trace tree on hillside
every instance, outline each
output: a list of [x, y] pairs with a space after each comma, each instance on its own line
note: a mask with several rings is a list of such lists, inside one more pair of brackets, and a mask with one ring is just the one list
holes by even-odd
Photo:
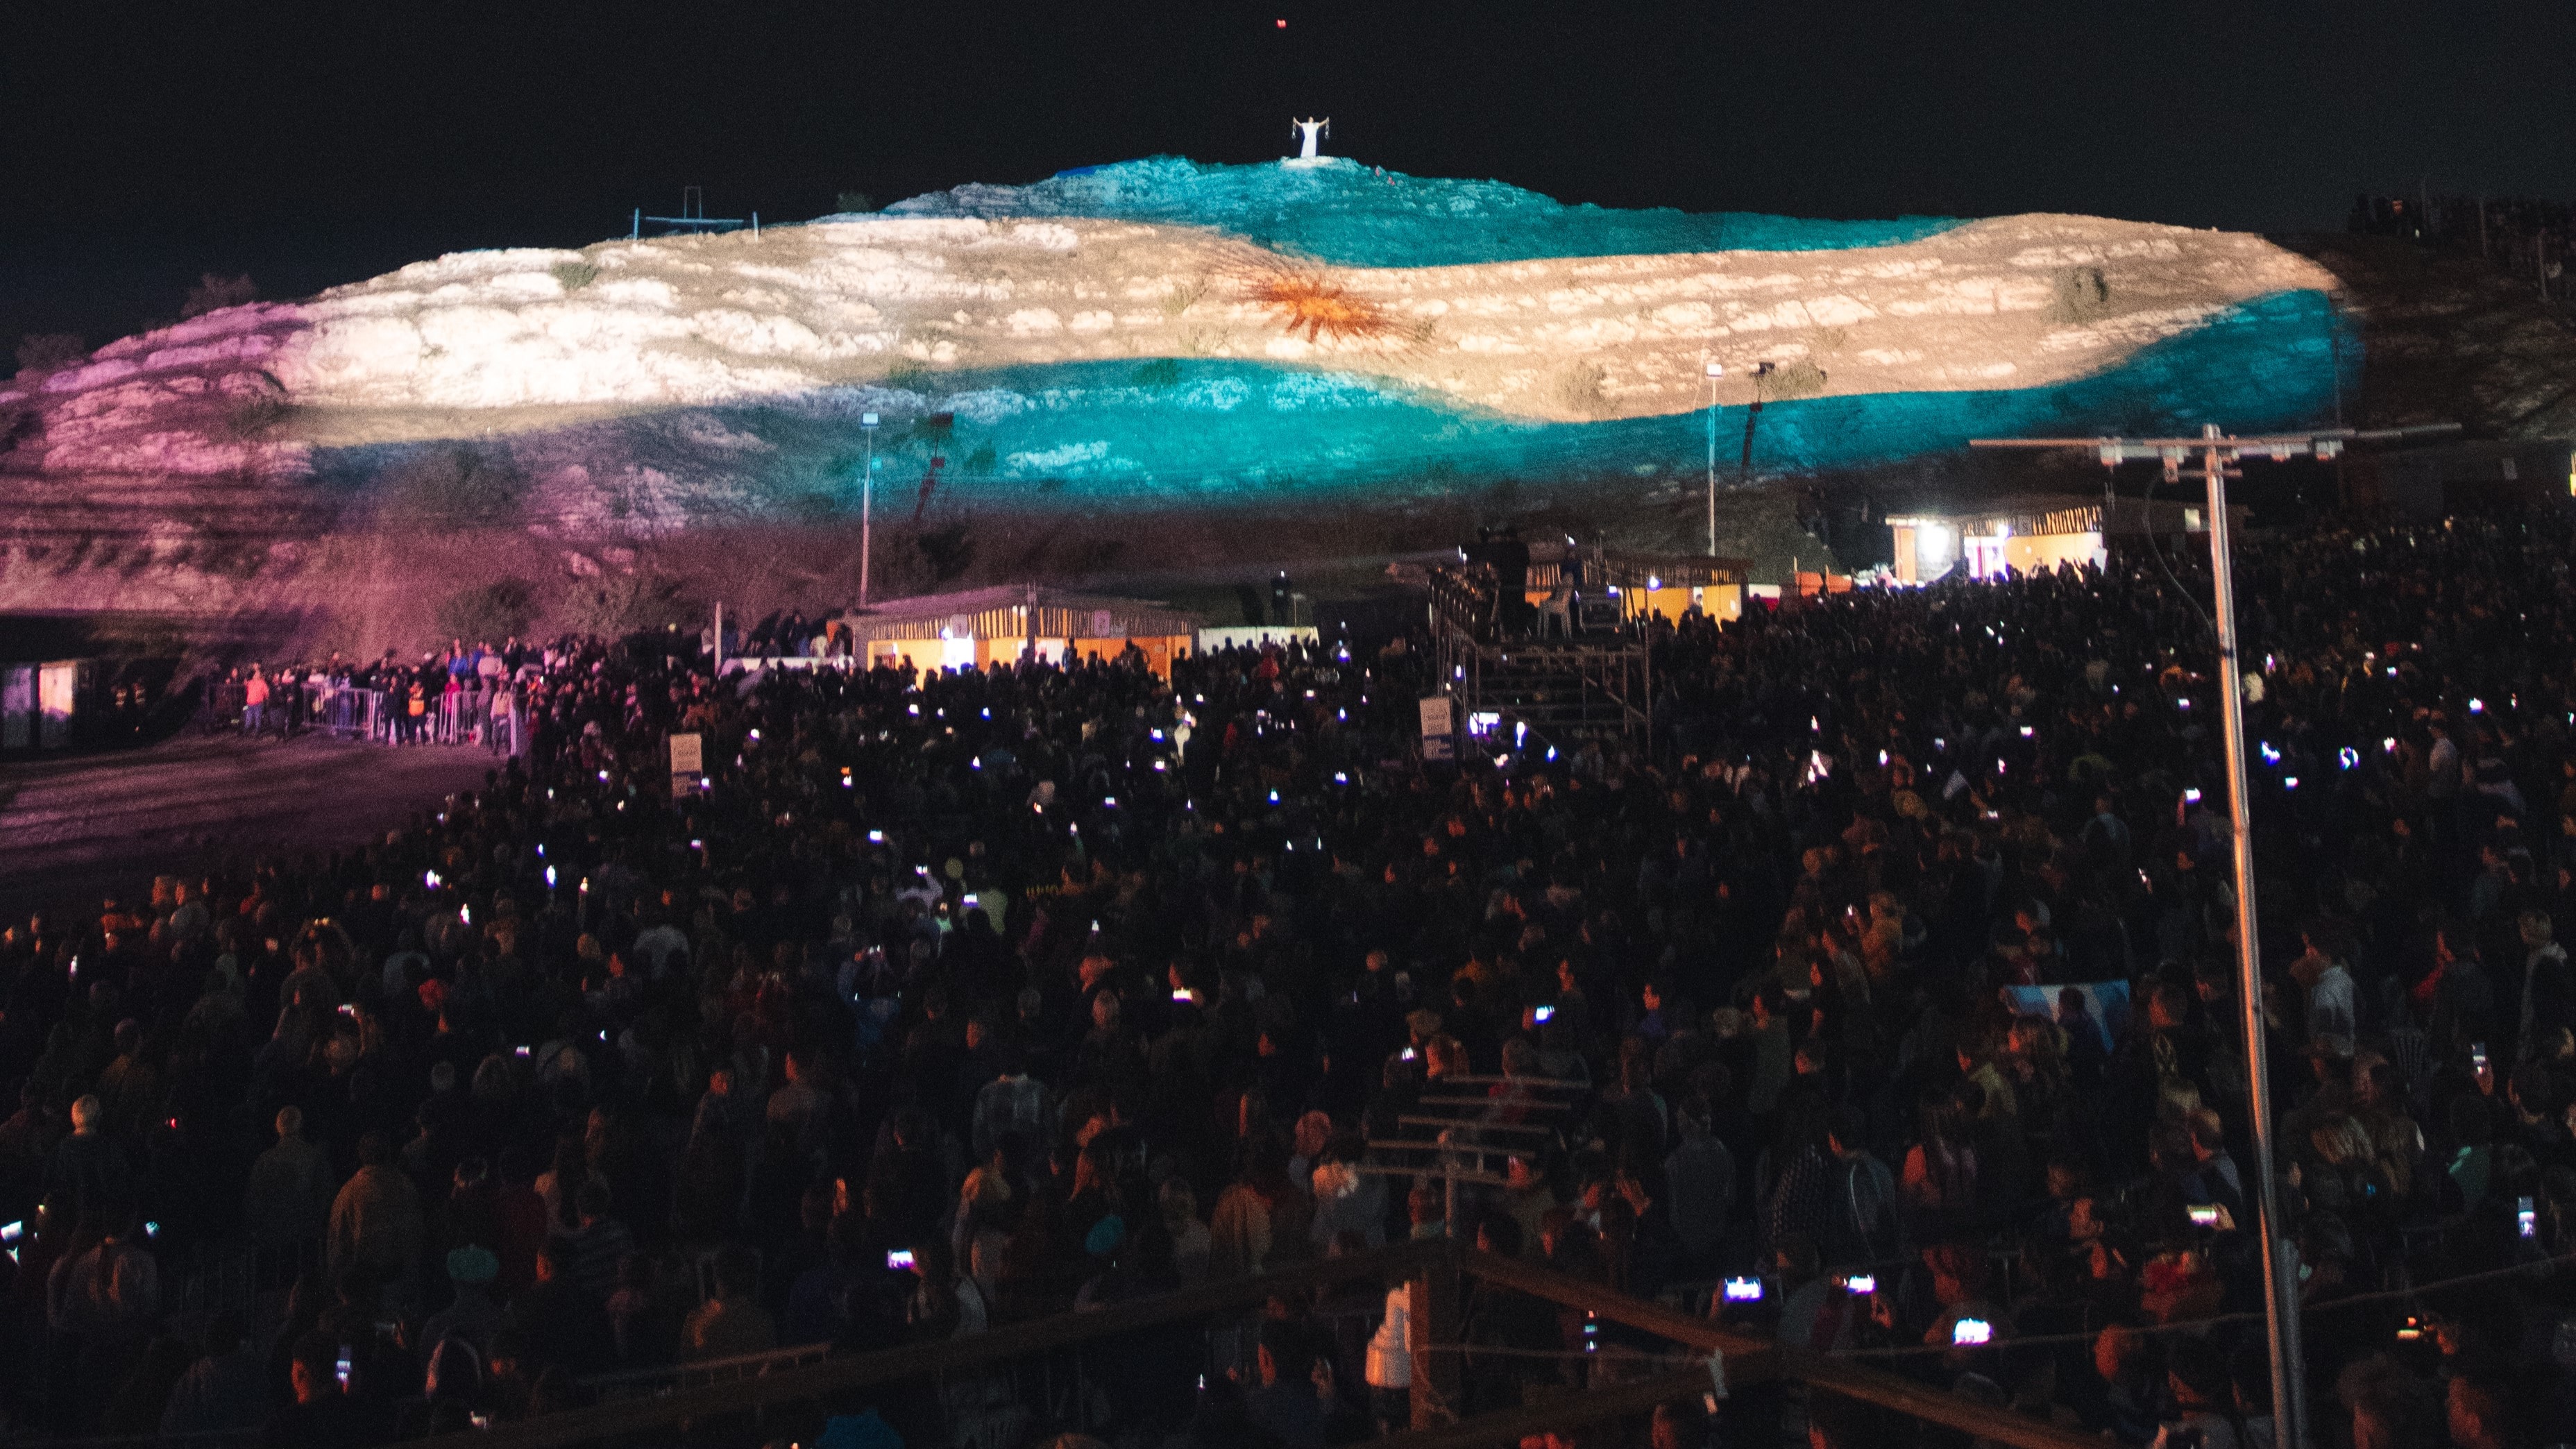
[[67, 334], [25, 334], [16, 348], [16, 360], [20, 371], [51, 372], [85, 361], [89, 354], [82, 336]]
[[448, 596], [437, 608], [435, 615], [440, 634], [470, 640], [496, 640], [526, 632], [539, 612], [535, 589], [528, 581], [515, 577], [503, 577], [481, 585], [468, 587]]
[[226, 277], [211, 272], [202, 274], [198, 285], [190, 288], [182, 305], [180, 315], [182, 320], [194, 318], [221, 309], [245, 304], [257, 300], [257, 289], [251, 278], [246, 275]]

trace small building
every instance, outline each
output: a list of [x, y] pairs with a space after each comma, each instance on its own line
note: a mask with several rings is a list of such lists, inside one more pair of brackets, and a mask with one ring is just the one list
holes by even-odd
[[1546, 557], [1534, 546], [1529, 583], [1532, 604], [1543, 605], [1556, 590], [1570, 585], [1604, 598], [1616, 598], [1623, 620], [1661, 615], [1676, 620], [1695, 607], [1719, 622], [1741, 618], [1750, 560], [1713, 556], [1586, 550], [1567, 544], [1549, 548]]
[[1304, 645], [1311, 648], [1320, 642], [1320, 630], [1315, 625], [1242, 625], [1201, 627], [1196, 633], [1196, 648], [1202, 653], [1234, 648], [1262, 649], [1272, 646]]
[[1161, 603], [1033, 585], [1005, 585], [885, 601], [867, 609], [848, 611], [826, 622], [833, 652], [866, 658], [870, 663], [898, 663], [908, 657], [916, 668], [976, 668], [1017, 661], [1027, 653], [1046, 663], [1115, 658], [1133, 644], [1158, 674], [1168, 677], [1173, 659], [1190, 651], [1202, 622], [1194, 615]]
[[[1695, 608], [1720, 621], [1740, 619], [1747, 590], [1748, 560], [1700, 555], [1623, 552], [1543, 540], [1526, 544], [1526, 567], [1521, 579], [1521, 602], [1539, 616], [1534, 631], [1554, 635], [1594, 628], [1608, 629], [1656, 614], [1674, 620]], [[1441, 588], [1440, 576], [1475, 561], [1465, 549], [1425, 555], [1389, 564], [1386, 575], [1400, 586]]]
[[[2143, 538], [2150, 529], [2164, 537], [2206, 531], [2206, 509], [2198, 503], [2162, 498], [2116, 497], [2106, 520], [2104, 498], [2075, 495], [2041, 495], [1963, 505], [1891, 510], [1886, 521], [1893, 534], [1892, 576], [1898, 584], [1926, 584], [1956, 571], [1969, 578], [1992, 578], [2007, 569], [2024, 574], [2065, 564], [2105, 564], [2109, 539]], [[2241, 526], [2245, 516], [2243, 505], [2230, 505], [2231, 521]]]
[[2462, 441], [2365, 454], [2353, 460], [2353, 505], [2367, 509], [2383, 509], [2392, 517], [2413, 522], [2449, 516], [2513, 511], [2576, 495], [2576, 439], [2539, 439]]

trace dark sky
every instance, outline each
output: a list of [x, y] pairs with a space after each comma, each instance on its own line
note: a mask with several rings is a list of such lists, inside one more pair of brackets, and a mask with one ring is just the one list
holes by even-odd
[[970, 180], [1028, 181], [1065, 167], [1168, 152], [1238, 162], [1283, 154], [1291, 113], [1333, 116], [1332, 151], [1417, 174], [1496, 177], [1570, 200], [1843, 217], [2055, 209], [2264, 230], [2334, 228], [2358, 188], [2576, 195], [2576, 8], [2557, 0], [1778, 0], [1757, 4], [1608, 0], [1130, 0], [1059, 4], [950, 0], [905, 5], [638, 0], [82, 0], [12, 6], [0, 61], [0, 350], [28, 330], [79, 330], [93, 345], [175, 309], [199, 271], [249, 272], [268, 296], [297, 295], [455, 247], [579, 243], [622, 232], [631, 208], [668, 209], [695, 182], [715, 214], [794, 220], [826, 210], [845, 187], [890, 199]]

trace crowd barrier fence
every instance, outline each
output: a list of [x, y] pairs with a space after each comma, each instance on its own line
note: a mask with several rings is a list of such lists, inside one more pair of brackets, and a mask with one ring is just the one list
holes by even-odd
[[[490, 694], [477, 690], [425, 697], [420, 714], [411, 713], [409, 696], [382, 688], [330, 687], [298, 696], [302, 686], [285, 686], [271, 695], [257, 733], [284, 736], [310, 731], [340, 739], [387, 745], [413, 744], [478, 745], [511, 755], [525, 752], [530, 725], [524, 710], [516, 705], [501, 714], [492, 713]], [[209, 687], [198, 724], [206, 734], [241, 730], [246, 726], [244, 688], [239, 683], [225, 682]]]

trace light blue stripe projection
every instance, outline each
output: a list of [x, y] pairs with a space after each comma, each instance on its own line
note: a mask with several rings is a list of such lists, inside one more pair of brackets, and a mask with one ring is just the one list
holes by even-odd
[[1821, 221], [1748, 213], [1687, 213], [1672, 209], [1622, 210], [1564, 203], [1502, 182], [1415, 177], [1371, 168], [1338, 157], [1314, 167], [1201, 164], [1171, 156], [1076, 169], [1027, 186], [971, 185], [895, 203], [888, 215], [1008, 218], [1098, 218], [1212, 227], [1279, 251], [1338, 266], [1409, 267], [1553, 258], [1731, 250], [1802, 251], [1881, 246], [1917, 240], [1963, 224], [1959, 218], [1904, 217], [1889, 221]]
[[[951, 486], [1005, 506], [1042, 504], [1051, 497], [1092, 506], [1274, 499], [1281, 491], [1437, 493], [1463, 480], [1502, 477], [1698, 474], [1706, 463], [1706, 413], [1587, 423], [1533, 423], [1460, 407], [1443, 396], [1353, 377], [1230, 360], [1162, 364], [1092, 363], [1011, 368], [942, 376], [943, 391], [913, 406], [953, 412]], [[2255, 299], [2186, 334], [2148, 347], [2107, 371], [2063, 384], [2029, 389], [1865, 394], [1774, 402], [1764, 408], [1756, 429], [1756, 471], [1773, 472], [1874, 464], [1961, 446], [1969, 437], [2193, 429], [2206, 420], [2238, 430], [2307, 425], [2332, 409], [2331, 310], [2321, 292], [2296, 290]], [[1738, 459], [1747, 409], [1727, 406], [1718, 417], [1722, 469]], [[964, 476], [954, 464], [989, 447], [991, 475]], [[755, 418], [728, 416], [729, 426], [757, 427]]]

